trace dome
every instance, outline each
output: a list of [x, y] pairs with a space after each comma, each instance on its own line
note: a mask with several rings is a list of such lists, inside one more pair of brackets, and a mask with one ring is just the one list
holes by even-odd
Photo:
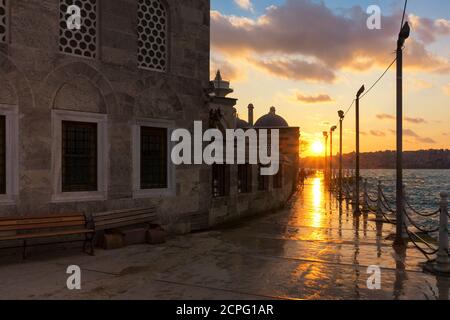
[[236, 121], [236, 129], [241, 129], [250, 128], [250, 127], [249, 123], [241, 119], [237, 118]]
[[280, 116], [277, 115], [275, 107], [271, 107], [270, 112], [267, 114], [258, 119], [256, 123], [255, 122], [255, 127], [260, 128], [280, 128], [289, 127], [289, 126], [286, 120]]

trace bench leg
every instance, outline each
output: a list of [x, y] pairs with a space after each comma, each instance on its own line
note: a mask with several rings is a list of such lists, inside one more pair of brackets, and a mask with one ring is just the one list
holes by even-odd
[[23, 260], [27, 259], [26, 258], [26, 250], [27, 242], [25, 239], [23, 242], [23, 253], [22, 251]]
[[[94, 255], [94, 243], [93, 245], [94, 239], [94, 233], [88, 234], [89, 233], [85, 234], [85, 239], [83, 247], [83, 252], [84, 252], [92, 256]], [[89, 249], [88, 251], [88, 247], [89, 245]]]

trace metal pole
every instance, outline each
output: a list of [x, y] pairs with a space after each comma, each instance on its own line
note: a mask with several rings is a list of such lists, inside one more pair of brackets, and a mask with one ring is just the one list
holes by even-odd
[[326, 184], [327, 176], [327, 161], [328, 153], [327, 155], [328, 143], [328, 132], [324, 131], [323, 134], [325, 142], [325, 148], [324, 153], [325, 151], [324, 160], [324, 181]]
[[409, 26], [406, 22], [401, 31], [397, 42], [396, 59], [396, 68], [397, 66], [396, 75], [396, 112], [397, 120], [396, 124], [397, 136], [396, 169], [396, 238], [394, 242], [395, 245], [404, 245], [403, 232], [404, 215], [403, 214], [403, 135], [403, 60], [403, 56], [402, 52], [404, 43], [409, 36]]
[[436, 271], [450, 274], [450, 268], [449, 245], [448, 222], [448, 193], [443, 192], [439, 195], [441, 196], [440, 209], [440, 218], [439, 241], [439, 250], [437, 256], [435, 268]]
[[360, 214], [360, 206], [359, 208], [360, 202], [359, 196], [360, 186], [360, 139], [359, 135], [360, 131], [359, 120], [359, 97], [357, 97], [356, 102], [356, 162], [355, 183], [355, 190], [354, 201], [355, 199], [354, 208], [354, 213], [356, 214]]
[[343, 118], [340, 118], [340, 148], [339, 167], [339, 201], [342, 201], [342, 178], [343, 172], [342, 174], [343, 166], [343, 154], [342, 156], [343, 140], [342, 136], [343, 130]]
[[396, 205], [397, 209], [396, 218], [396, 237], [395, 244], [404, 244], [403, 238], [402, 233], [403, 235], [403, 189], [403, 174], [402, 169], [403, 143], [402, 139], [403, 127], [403, 112], [402, 85], [403, 87], [402, 78], [402, 48], [399, 43], [397, 50], [397, 129], [397, 143], [396, 166]]
[[337, 128], [338, 127], [334, 126], [330, 128], [330, 163], [329, 168], [330, 166], [330, 171], [329, 173], [330, 177], [329, 182], [330, 180], [330, 186], [331, 186], [333, 175], [333, 133]]
[[377, 221], [383, 221], [382, 208], [382, 183], [381, 181], [382, 180], [378, 181], [377, 192], [377, 208], [376, 217]]

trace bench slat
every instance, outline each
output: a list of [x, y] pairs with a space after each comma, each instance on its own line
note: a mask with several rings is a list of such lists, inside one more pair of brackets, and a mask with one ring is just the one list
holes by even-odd
[[81, 221], [85, 221], [85, 219], [84, 215], [76, 215], [78, 216], [64, 217], [46, 217], [38, 218], [40, 217], [30, 218], [12, 218], [8, 219], [0, 220], [0, 226], [23, 225], [36, 224], [49, 223], [58, 222]]
[[19, 240], [23, 240], [41, 238], [53, 237], [67, 235], [85, 234], [94, 232], [94, 230], [90, 229], [82, 229], [78, 230], [70, 230], [58, 232], [39, 233], [24, 235], [6, 236], [0, 237], [0, 241]]
[[84, 216], [84, 214], [79, 212], [77, 213], [60, 214], [41, 216], [18, 216], [4, 217], [0, 217], [0, 222], [5, 221], [25, 220], [28, 219], [46, 219], [65, 218], [69, 218], [80, 217]]
[[152, 220], [156, 218], [156, 215], [151, 213], [145, 213], [147, 214], [142, 214], [134, 216], [128, 216], [117, 218], [113, 218], [111, 219], [94, 222], [96, 226], [118, 223], [128, 221], [132, 223], [135, 220], [140, 220], [145, 219]]
[[83, 219], [83, 221], [79, 221], [57, 222], [46, 223], [34, 224], [24, 224], [16, 225], [4, 226], [0, 226], [0, 231], [9, 231], [28, 230], [54, 228], [75, 227], [85, 226], [85, 222]]
[[127, 212], [114, 214], [106, 216], [97, 217], [93, 217], [93, 219], [95, 222], [99, 222], [108, 220], [121, 218], [126, 217], [131, 217], [140, 215], [145, 214], [155, 215], [156, 217], [156, 212], [151, 211], [147, 210], [144, 210], [140, 211], [136, 211], [131, 213]]
[[136, 220], [130, 221], [120, 222], [96, 226], [95, 227], [96, 230], [105, 230], [117, 228], [126, 226], [139, 224], [144, 223], [148, 223], [154, 221], [153, 219], [145, 218], [143, 219]]
[[92, 216], [95, 218], [117, 214], [124, 213], [130, 213], [137, 211], [150, 211], [154, 212], [156, 211], [156, 207], [147, 207], [149, 208], [144, 208], [128, 209], [124, 209], [111, 211], [98, 213], [94, 213]]

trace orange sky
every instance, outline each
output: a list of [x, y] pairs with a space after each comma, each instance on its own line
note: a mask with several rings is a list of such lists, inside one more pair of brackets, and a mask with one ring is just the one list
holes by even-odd
[[[324, 4], [311, 0], [288, 0], [283, 3], [249, 14], [250, 9], [230, 14], [215, 10], [211, 12], [212, 43], [211, 72], [220, 68], [225, 79], [229, 79], [235, 91], [232, 96], [239, 99], [237, 108], [241, 118], [247, 119], [246, 105], [254, 103], [256, 116], [266, 114], [272, 105], [277, 108], [277, 113], [285, 117], [291, 126], [301, 126], [302, 138], [311, 144], [322, 139], [322, 132], [338, 122], [337, 110], [347, 110], [361, 84], [370, 86], [394, 59], [395, 41], [399, 28], [400, 12], [395, 8], [383, 14], [381, 30], [368, 30], [365, 24], [367, 16], [363, 7], [353, 7], [346, 12], [331, 9]], [[438, 11], [432, 18], [418, 11], [411, 10], [407, 14], [414, 30], [405, 47], [404, 99], [405, 127], [404, 137], [406, 150], [450, 148], [450, 17], [441, 17]], [[375, 89], [361, 101], [361, 151], [395, 150], [395, 64]], [[355, 115], [353, 107], [349, 113], [344, 125], [344, 152], [354, 151], [354, 131]]]

